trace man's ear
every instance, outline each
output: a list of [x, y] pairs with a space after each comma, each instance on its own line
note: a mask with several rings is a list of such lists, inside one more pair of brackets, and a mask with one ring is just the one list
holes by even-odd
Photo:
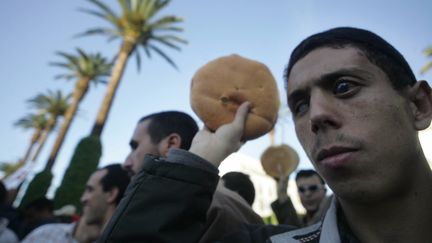
[[180, 148], [182, 140], [180, 135], [176, 133], [171, 133], [171, 134], [164, 138], [159, 144], [159, 151], [162, 156], [166, 156], [166, 155], [171, 148]]
[[106, 198], [108, 199], [106, 199], [109, 204], [116, 204], [116, 199], [119, 194], [119, 189], [117, 187], [113, 187], [109, 192], [107, 192], [108, 197]]
[[422, 80], [423, 81], [418, 81], [415, 85], [410, 88], [410, 92], [411, 108], [414, 120], [414, 125], [417, 130], [423, 130], [429, 127], [432, 119], [432, 93], [431, 88], [426, 81]]

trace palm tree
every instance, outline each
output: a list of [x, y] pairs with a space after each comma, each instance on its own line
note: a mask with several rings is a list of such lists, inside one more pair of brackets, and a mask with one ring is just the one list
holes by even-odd
[[[65, 95], [59, 90], [55, 92], [48, 90], [47, 94], [39, 94], [34, 98], [28, 101], [32, 106], [49, 115], [45, 129], [40, 138], [39, 145], [38, 149], [35, 154], [33, 160], [35, 160], [39, 154], [43, 147], [49, 135], [52, 131], [56, 125], [59, 118], [64, 115], [69, 105], [69, 100], [72, 95]], [[52, 164], [47, 164], [46, 166], [47, 170], [52, 168]]]
[[172, 15], [160, 17], [156, 19], [156, 15], [165, 7], [170, 3], [170, 0], [144, 0], [140, 1], [128, 0], [118, 0], [122, 10], [121, 15], [118, 15], [106, 5], [97, 0], [88, 0], [98, 8], [98, 11], [86, 9], [82, 9], [85, 12], [101, 18], [109, 22], [113, 28], [96, 28], [90, 29], [80, 35], [83, 36], [97, 34], [107, 35], [110, 40], [120, 38], [122, 41], [120, 48], [116, 57], [117, 59], [112, 71], [106, 94], [97, 115], [96, 121], [90, 134], [100, 137], [106, 121], [116, 92], [126, 66], [129, 57], [135, 52], [138, 68], [140, 65], [140, 56], [137, 47], [141, 46], [149, 58], [152, 51], [159, 55], [175, 68], [178, 68], [173, 61], [157, 44], [161, 44], [165, 46], [180, 51], [180, 47], [176, 44], [186, 44], [186, 41], [170, 33], [175, 32], [182, 32], [183, 29], [174, 25], [183, 21], [181, 18]]
[[65, 113], [63, 122], [60, 129], [48, 159], [47, 164], [53, 164], [55, 161], [67, 133], [76, 113], [80, 103], [88, 91], [91, 82], [96, 85], [100, 83], [106, 84], [104, 78], [110, 75], [112, 63], [105, 58], [99, 53], [95, 54], [88, 54], [79, 48], [77, 49], [78, 55], [73, 55], [62, 52], [56, 52], [59, 56], [64, 58], [66, 62], [57, 62], [51, 63], [52, 65], [64, 68], [68, 71], [66, 74], [57, 75], [56, 79], [64, 78], [65, 80], [76, 79], [75, 88], [72, 95], [72, 101]]
[[[432, 68], [432, 61], [430, 61], [424, 65], [421, 70], [422, 75], [423, 74], [425, 73]], [[430, 46], [426, 48], [423, 52], [425, 56], [431, 58], [432, 56], [432, 46]]]
[[19, 166], [22, 166], [28, 159], [34, 146], [38, 141], [43, 131], [47, 125], [47, 121], [46, 117], [44, 113], [39, 113], [41, 114], [30, 114], [20, 119], [16, 122], [13, 124], [16, 126], [23, 127], [21, 128], [28, 129], [34, 129], [32, 137], [29, 145], [23, 158], [19, 160]]
[[1, 163], [0, 161], [0, 172], [1, 170], [4, 174], [2, 180], [10, 175], [16, 171], [21, 167], [19, 163], [9, 162], [2, 161]]

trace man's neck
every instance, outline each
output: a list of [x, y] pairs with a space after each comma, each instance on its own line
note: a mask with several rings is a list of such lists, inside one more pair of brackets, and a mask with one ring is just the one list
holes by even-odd
[[430, 230], [432, 230], [432, 173], [428, 169], [427, 174], [418, 179], [416, 183], [409, 192], [399, 197], [381, 201], [374, 203], [354, 203], [338, 198], [340, 204], [347, 221], [355, 236], [362, 242], [428, 242], [430, 239]]

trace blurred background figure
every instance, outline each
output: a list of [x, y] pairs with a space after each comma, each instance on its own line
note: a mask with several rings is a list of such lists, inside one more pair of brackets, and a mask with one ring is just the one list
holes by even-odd
[[14, 243], [19, 242], [18, 238], [15, 232], [10, 228], [9, 229], [10, 222], [14, 222], [18, 223], [19, 215], [18, 211], [11, 206], [7, 201], [8, 196], [8, 192], [2, 181], [0, 181], [0, 242], [5, 243]]
[[88, 243], [95, 242], [98, 238], [100, 234], [100, 225], [94, 224], [87, 224], [87, 220], [84, 214], [77, 222], [68, 223], [64, 223], [46, 224], [42, 226], [37, 228], [25, 237], [21, 243]]
[[[123, 170], [120, 164], [111, 164], [95, 171], [90, 177], [87, 182], [86, 187], [81, 198], [83, 206], [82, 216], [78, 222], [66, 223], [61, 223], [47, 224], [32, 231], [22, 242], [23, 243], [72, 242], [95, 242], [99, 237], [101, 230], [110, 219], [114, 211], [121, 199], [130, 181], [129, 176], [125, 170]], [[62, 209], [62, 213], [71, 214], [73, 215], [74, 211], [70, 206]]]
[[20, 227], [21, 214], [20, 213], [16, 208], [12, 206], [8, 200], [8, 191], [2, 181], [0, 181], [0, 218], [2, 221], [2, 226], [6, 227], [14, 232], [15, 235], [19, 235], [18, 234]]
[[237, 193], [238, 193], [251, 207], [253, 203], [255, 198], [255, 189], [253, 184], [249, 176], [250, 175], [245, 174], [241, 172], [228, 172], [221, 177], [223, 184], [226, 188], [236, 192]]
[[130, 181], [128, 173], [124, 170], [120, 164], [111, 164], [95, 171], [90, 177], [88, 181], [84, 192], [81, 198], [81, 201], [83, 205], [83, 215], [86, 219], [86, 223], [90, 225], [94, 224], [98, 225], [103, 229], [110, 219], [122, 197]]
[[300, 170], [297, 174], [295, 178], [296, 183], [301, 203], [307, 212], [303, 215], [298, 215], [287, 192], [287, 188], [289, 176], [277, 180], [277, 187], [278, 196], [277, 200], [272, 203], [271, 206], [280, 224], [283, 224], [299, 226], [306, 226], [314, 224], [320, 221], [325, 214], [330, 205], [331, 199], [326, 196], [326, 191], [325, 182], [317, 172], [313, 170]]
[[79, 216], [77, 216], [76, 211], [77, 211], [75, 206], [71, 204], [68, 204], [54, 211], [53, 213], [58, 220], [62, 223], [70, 223], [78, 220], [79, 218]]
[[21, 227], [18, 235], [19, 239], [23, 239], [25, 236], [38, 227], [45, 224], [56, 223], [60, 221], [54, 216], [53, 211], [54, 206], [53, 201], [45, 197], [41, 197], [32, 201], [23, 208], [23, 218]]

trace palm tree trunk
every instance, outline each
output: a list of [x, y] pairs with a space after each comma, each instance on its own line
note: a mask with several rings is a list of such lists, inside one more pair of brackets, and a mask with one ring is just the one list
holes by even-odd
[[270, 138], [270, 144], [271, 146], [275, 145], [275, 127], [272, 128], [272, 129], [268, 134]]
[[39, 140], [39, 147], [36, 153], [39, 153], [42, 149], [44, 145], [45, 144], [49, 134], [50, 134], [54, 127], [57, 121], [57, 118], [52, 116], [48, 119], [47, 125]]
[[23, 158], [19, 161], [20, 167], [27, 161], [30, 156], [31, 152], [32, 151], [34, 146], [39, 139], [42, 131], [41, 129], [36, 129], [33, 134], [32, 137], [30, 144], [27, 149], [25, 154]]
[[46, 164], [50, 166], [51, 169], [57, 157], [71, 124], [74, 118], [79, 105], [81, 101], [87, 92], [89, 84], [90, 79], [82, 79], [77, 82], [73, 95], [73, 99], [71, 104], [68, 108], [65, 113], [64, 119], [52, 149], [50, 155]]
[[91, 136], [95, 136], [100, 137], [109, 114], [110, 109], [120, 82], [124, 72], [128, 59], [130, 55], [134, 50], [136, 46], [136, 41], [132, 41], [124, 40], [120, 50], [114, 67], [113, 68], [111, 76], [104, 99], [100, 108], [98, 112], [96, 120], [91, 132]]

